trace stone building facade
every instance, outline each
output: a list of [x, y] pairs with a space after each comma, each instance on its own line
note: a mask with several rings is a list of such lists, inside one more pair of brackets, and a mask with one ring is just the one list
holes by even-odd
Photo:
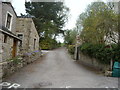
[[[0, 80], [4, 77], [11, 74], [16, 71], [20, 68], [36, 60], [38, 59], [36, 58], [40, 58], [41, 54], [41, 52], [39, 50], [39, 36], [36, 29], [33, 21], [32, 18], [22, 18], [17, 16], [16, 12], [15, 12], [13, 7], [10, 2], [0, 2]], [[18, 56], [20, 57], [17, 57]]]
[[39, 50], [39, 36], [36, 29], [33, 21], [32, 18], [23, 17], [25, 18], [21, 17], [18, 17], [20, 18], [17, 18], [17, 25], [18, 25], [16, 29], [17, 36], [21, 38], [22, 40], [22, 45], [21, 43], [22, 49], [22, 53], [31, 53], [31, 52]]
[[0, 31], [0, 53], [1, 57], [0, 60], [1, 62], [6, 61], [6, 60], [17, 56], [21, 54], [26, 53], [33, 52], [39, 50], [39, 36], [36, 29], [33, 21], [32, 18], [21, 18], [17, 16], [16, 12], [15, 12], [13, 7], [10, 2], [0, 2]]
[[16, 36], [16, 22], [17, 16], [11, 4], [12, 3], [6, 2], [0, 2], [0, 8], [1, 6], [0, 13], [1, 11], [0, 16], [0, 22], [1, 20], [0, 27], [0, 41], [1, 47], [0, 52], [2, 57], [0, 61], [1, 62], [6, 61], [6, 59], [12, 58], [18, 55], [20, 50], [19, 43], [20, 45], [21, 39]]

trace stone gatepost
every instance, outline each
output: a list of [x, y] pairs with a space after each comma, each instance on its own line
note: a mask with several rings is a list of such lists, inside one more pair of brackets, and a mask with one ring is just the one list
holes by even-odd
[[79, 33], [76, 37], [76, 38], [75, 51], [74, 58], [75, 60], [79, 60], [80, 55], [79, 57], [80, 54], [79, 53], [80, 48], [79, 47], [81, 44], [80, 36]]

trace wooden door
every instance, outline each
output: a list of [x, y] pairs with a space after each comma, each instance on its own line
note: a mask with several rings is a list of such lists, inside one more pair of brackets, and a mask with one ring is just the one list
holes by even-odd
[[15, 38], [13, 41], [13, 46], [12, 57], [15, 57], [16, 56], [17, 48], [17, 40]]

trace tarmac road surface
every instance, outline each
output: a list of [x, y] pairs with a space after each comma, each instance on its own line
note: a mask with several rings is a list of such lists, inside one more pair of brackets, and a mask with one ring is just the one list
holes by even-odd
[[58, 49], [49, 51], [48, 53], [41, 58], [29, 65], [21, 69], [17, 72], [12, 75], [5, 80], [6, 81], [12, 83], [17, 83], [21, 85], [20, 88], [118, 88], [118, 78], [108, 77], [103, 76], [105, 75], [99, 74], [98, 74], [92, 71], [87, 69], [83, 66], [74, 61], [67, 52], [68, 51], [64, 48], [60, 48]]

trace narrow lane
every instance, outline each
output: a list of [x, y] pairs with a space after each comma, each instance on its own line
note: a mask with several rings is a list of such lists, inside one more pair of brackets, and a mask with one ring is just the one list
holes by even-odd
[[118, 79], [116, 78], [110, 77], [106, 77], [102, 75], [94, 73], [89, 70], [88, 70], [73, 60], [68, 54], [66, 49], [64, 48], [59, 48], [61, 49], [52, 50], [54, 51], [49, 51], [42, 59], [38, 60], [31, 64], [23, 68], [18, 72], [17, 72], [5, 80], [8, 82], [15, 83], [17, 83], [21, 85], [20, 87], [23, 88], [99, 88], [112, 87], [110, 88], [118, 87]]

